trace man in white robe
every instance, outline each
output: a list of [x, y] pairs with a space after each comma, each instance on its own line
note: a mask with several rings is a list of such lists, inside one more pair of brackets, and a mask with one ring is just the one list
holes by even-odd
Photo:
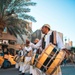
[[[57, 32], [56, 31], [56, 36], [54, 37], [50, 37], [51, 36], [53, 31], [51, 30], [50, 25], [46, 24], [43, 25], [41, 30], [43, 34], [45, 34], [43, 38], [35, 45], [32, 43], [30, 44], [32, 48], [37, 48], [42, 47], [42, 49], [44, 49], [51, 43], [56, 45], [57, 48], [61, 49], [65, 48], [64, 47], [62, 40]], [[60, 67], [58, 67], [56, 71], [55, 71], [53, 75], [62, 75]], [[54, 39], [55, 38], [56, 42], [55, 40], [55, 43], [50, 39]], [[43, 45], [45, 41], [45, 45], [43, 47]], [[44, 41], [43, 39], [44, 37]]]
[[23, 75], [28, 72], [30, 72], [30, 63], [32, 55], [32, 47], [28, 44], [30, 44], [30, 41], [28, 40], [26, 40], [26, 44], [23, 50], [24, 52], [24, 56], [25, 56], [22, 68], [22, 75]]

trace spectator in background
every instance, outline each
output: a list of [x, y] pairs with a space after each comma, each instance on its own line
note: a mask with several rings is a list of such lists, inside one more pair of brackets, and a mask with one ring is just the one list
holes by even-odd
[[[37, 50], [37, 48], [32, 49], [34, 50], [34, 53], [39, 54], [37, 55], [41, 54], [42, 50], [40, 46]], [[37, 37], [34, 41], [34, 44], [36, 44], [40, 41], [39, 40]]]

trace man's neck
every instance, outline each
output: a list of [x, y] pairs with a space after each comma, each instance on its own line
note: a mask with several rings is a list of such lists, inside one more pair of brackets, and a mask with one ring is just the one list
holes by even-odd
[[46, 36], [48, 34], [49, 30], [47, 30], [45, 34]]

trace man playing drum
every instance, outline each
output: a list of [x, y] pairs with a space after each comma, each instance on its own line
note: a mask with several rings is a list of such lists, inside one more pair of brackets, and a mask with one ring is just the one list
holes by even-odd
[[[36, 58], [37, 59], [39, 55], [41, 54], [42, 51], [41, 47], [40, 47], [37, 49], [37, 48], [33, 48], [33, 56], [31, 60], [31, 66], [30, 66], [30, 75], [41, 75], [41, 74], [37, 73], [40, 72], [41, 73], [41, 71], [38, 69], [39, 68], [33, 67], [33, 65], [32, 64], [34, 63], [34, 58]], [[37, 44], [39, 42], [39, 39], [37, 38], [34, 41], [34, 44]], [[33, 57], [35, 57], [33, 58]], [[37, 72], [37, 71], [39, 71]], [[33, 59], [33, 60], [32, 60]]]
[[19, 72], [21, 73], [23, 65], [23, 63], [24, 51], [23, 53], [24, 44], [21, 44], [20, 49], [20, 57], [19, 68]]
[[30, 44], [29, 38], [27, 41], [26, 39], [26, 44], [23, 50], [24, 52], [24, 56], [25, 56], [22, 69], [22, 75], [26, 74], [25, 73], [30, 71], [30, 63], [32, 55], [32, 49], [29, 44]]
[[[20, 45], [19, 50], [19, 51], [17, 55], [15, 55], [15, 59], [14, 59], [16, 62], [15, 68], [18, 69], [18, 67], [20, 72], [21, 70], [21, 63], [20, 59], [22, 55], [23, 57], [23, 51]], [[20, 68], [19, 69], [19, 67], [20, 67]]]
[[[32, 43], [30, 44], [32, 48], [39, 48], [41, 46], [43, 50], [51, 43], [57, 47], [57, 48], [61, 49], [65, 48], [64, 47], [62, 40], [57, 32], [51, 30], [50, 25], [46, 24], [44, 24], [41, 29], [41, 30], [44, 35], [44, 37], [35, 45]], [[51, 75], [62, 75], [60, 67], [58, 67], [54, 73]]]

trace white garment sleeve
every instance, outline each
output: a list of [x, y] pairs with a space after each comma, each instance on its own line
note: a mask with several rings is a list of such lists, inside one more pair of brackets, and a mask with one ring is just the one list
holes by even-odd
[[23, 55], [26, 55], [27, 54], [26, 47], [24, 47], [23, 50]]
[[41, 48], [42, 42], [42, 38], [36, 45], [32, 43], [30, 43], [30, 46], [33, 48], [37, 48], [37, 50], [40, 46]]
[[35, 48], [33, 52], [36, 53], [37, 49], [36, 50]]
[[21, 51], [21, 56], [23, 56], [23, 51]]
[[29, 50], [30, 52], [32, 49], [32, 47], [30, 47]]
[[57, 32], [56, 34], [57, 46], [60, 50], [61, 49], [65, 48], [64, 45], [64, 44], [61, 38]]

